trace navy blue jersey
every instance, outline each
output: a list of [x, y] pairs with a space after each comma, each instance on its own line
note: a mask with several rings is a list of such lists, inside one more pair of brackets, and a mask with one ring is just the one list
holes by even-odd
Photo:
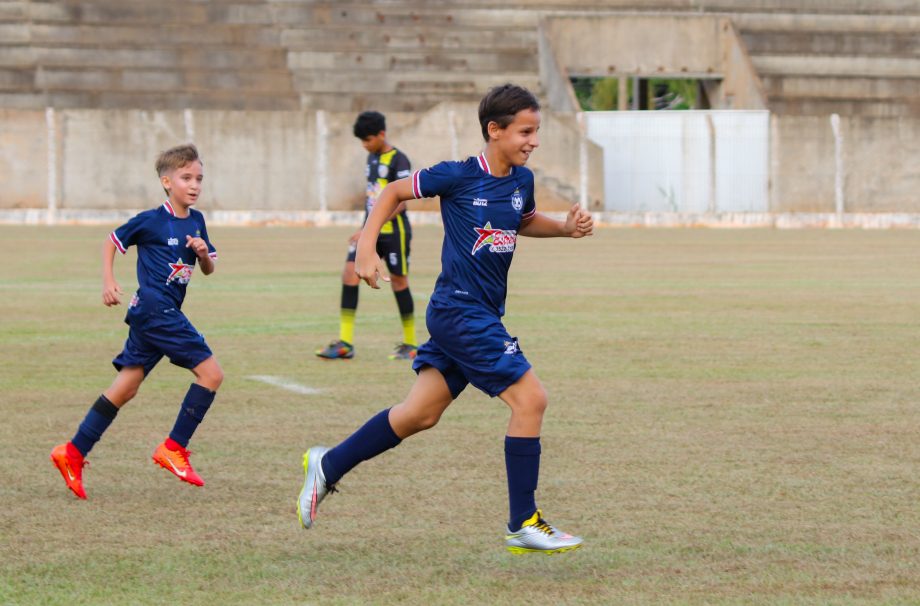
[[413, 195], [418, 198], [440, 196], [440, 207], [445, 233], [441, 258], [442, 268], [431, 299], [432, 305], [473, 304], [482, 305], [500, 316], [504, 314], [504, 306], [507, 290], [507, 277], [522, 220], [531, 218], [536, 213], [533, 173], [525, 167], [512, 167], [509, 176], [494, 177], [483, 154], [461, 162], [443, 162], [412, 174]]
[[189, 209], [189, 217], [178, 218], [167, 200], [163, 205], [140, 213], [110, 234], [110, 239], [123, 255], [131, 245], [136, 245], [138, 250], [137, 269], [138, 291], [131, 303], [131, 307], [151, 304], [159, 307], [180, 309], [197, 260], [195, 252], [187, 246], [186, 236], [201, 237], [207, 244], [210, 258], [217, 259], [216, 250], [209, 240], [203, 214], [193, 209]]

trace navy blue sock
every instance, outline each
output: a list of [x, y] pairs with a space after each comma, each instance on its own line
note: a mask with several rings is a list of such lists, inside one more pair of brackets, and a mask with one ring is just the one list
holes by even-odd
[[394, 431], [389, 422], [388, 417], [389, 409], [385, 409], [373, 417], [350, 436], [338, 445], [327, 452], [321, 462], [323, 473], [329, 486], [335, 484], [347, 473], [361, 462], [372, 458], [398, 445], [401, 441]]
[[180, 410], [173, 428], [168, 436], [184, 448], [185, 448], [213, 402], [217, 393], [193, 382], [190, 387], [181, 405]]
[[535, 493], [538, 484], [539, 468], [541, 449], [539, 437], [515, 437], [505, 436], [505, 453], [510, 512], [509, 527], [512, 531], [519, 529], [523, 523], [536, 512]]
[[84, 457], [87, 455], [115, 418], [119, 409], [107, 399], [104, 395], [100, 395], [88, 412], [71, 441]]

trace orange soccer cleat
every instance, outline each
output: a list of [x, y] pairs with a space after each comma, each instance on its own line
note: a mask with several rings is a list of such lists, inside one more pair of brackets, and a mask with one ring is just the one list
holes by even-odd
[[83, 468], [87, 463], [81, 453], [71, 442], [68, 442], [54, 447], [50, 455], [51, 460], [61, 473], [69, 489], [73, 491], [76, 496], [81, 499], [86, 499], [87, 497], [82, 484], [82, 472]]
[[188, 483], [198, 486], [204, 486], [204, 480], [195, 472], [189, 461], [189, 456], [191, 452], [172, 440], [168, 439], [157, 447], [152, 456], [154, 462], [175, 475], [180, 479]]

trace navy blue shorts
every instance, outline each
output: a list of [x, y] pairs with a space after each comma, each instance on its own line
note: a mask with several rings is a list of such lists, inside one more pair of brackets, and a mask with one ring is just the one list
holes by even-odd
[[462, 307], [434, 308], [430, 303], [426, 313], [426, 322], [431, 338], [419, 348], [412, 368], [417, 372], [427, 366], [435, 367], [444, 376], [453, 397], [457, 397], [467, 385], [471, 384], [492, 397], [499, 395], [524, 375], [531, 367], [519, 346], [516, 338], [510, 336], [499, 317], [485, 309], [476, 307]]
[[163, 357], [167, 356], [172, 363], [183, 368], [192, 369], [213, 355], [204, 338], [194, 327], [180, 310], [172, 308], [141, 312], [131, 309], [126, 320], [130, 327], [129, 334], [122, 352], [111, 361], [118, 371], [125, 367], [134, 366], [143, 366], [145, 377]]

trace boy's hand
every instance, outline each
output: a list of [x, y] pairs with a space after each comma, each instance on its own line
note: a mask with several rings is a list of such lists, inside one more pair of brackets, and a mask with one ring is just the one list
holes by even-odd
[[203, 239], [199, 237], [193, 237], [189, 235], [186, 235], [187, 242], [186, 247], [191, 248], [200, 259], [208, 256], [208, 249], [207, 245]]
[[593, 218], [588, 210], [583, 209], [576, 203], [570, 209], [566, 218], [565, 227], [565, 232], [573, 238], [578, 238], [593, 235]]
[[358, 240], [361, 235], [362, 231], [361, 229], [360, 229], [350, 236], [348, 241], [350, 245], [352, 245], [356, 244]]
[[390, 279], [386, 272], [386, 268], [383, 262], [375, 252], [365, 255], [358, 252], [355, 263], [355, 272], [361, 280], [365, 281], [370, 286], [375, 289], [381, 288], [377, 283], [378, 278], [388, 283]]
[[113, 280], [104, 282], [102, 297], [104, 305], [109, 306], [120, 305], [120, 296], [124, 294], [120, 286], [116, 281]]

